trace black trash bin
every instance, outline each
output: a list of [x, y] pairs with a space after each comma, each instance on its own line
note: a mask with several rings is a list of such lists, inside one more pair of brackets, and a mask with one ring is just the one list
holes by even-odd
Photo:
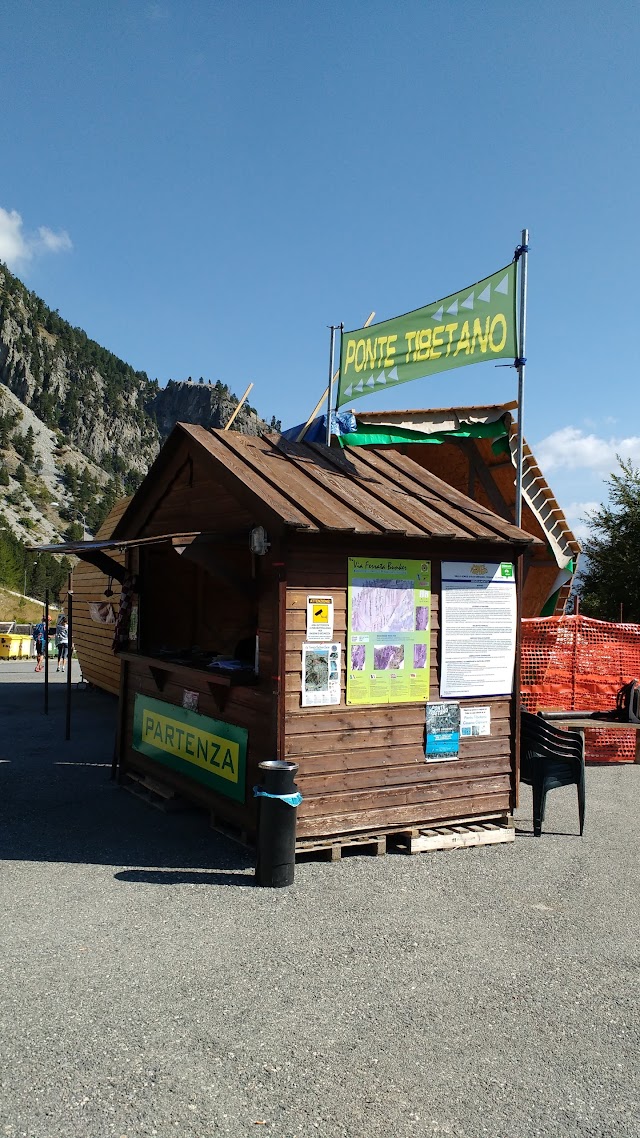
[[291, 885], [294, 881], [297, 804], [302, 800], [294, 779], [299, 768], [297, 763], [278, 760], [260, 762], [261, 785], [253, 791], [259, 797], [258, 812], [258, 838], [257, 842], [256, 883], [261, 886], [280, 887]]

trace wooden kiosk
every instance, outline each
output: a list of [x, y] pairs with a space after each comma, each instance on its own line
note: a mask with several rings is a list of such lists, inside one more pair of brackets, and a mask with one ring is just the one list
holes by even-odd
[[[490, 731], [461, 738], [454, 762], [425, 754], [425, 704], [440, 701], [442, 642], [440, 630], [441, 564], [468, 563], [476, 572], [501, 563], [513, 567], [515, 596], [519, 596], [523, 551], [537, 540], [471, 500], [404, 455], [385, 449], [340, 450], [178, 424], [107, 542], [79, 556], [106, 558], [114, 548], [125, 552], [127, 605], [138, 616], [122, 656], [117, 777], [147, 777], [208, 808], [217, 820], [254, 833], [259, 762], [284, 757], [299, 764], [297, 782], [304, 799], [298, 810], [298, 840], [393, 832], [422, 825], [504, 817], [514, 805], [516, 792], [518, 699], [515, 694], [457, 700], [467, 708], [482, 704]], [[348, 627], [356, 591], [383, 562], [393, 577], [410, 565], [430, 566], [429, 590], [415, 612], [422, 642], [405, 660], [396, 635], [373, 633], [374, 645]], [[329, 644], [317, 640], [312, 608], [321, 621], [330, 619]], [[318, 681], [317, 663], [329, 679], [330, 697]], [[359, 628], [371, 607], [369, 593], [364, 596]]]

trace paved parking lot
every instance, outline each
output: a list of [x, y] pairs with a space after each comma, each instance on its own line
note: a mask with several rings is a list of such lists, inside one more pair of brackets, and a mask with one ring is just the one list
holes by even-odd
[[276, 1138], [412, 1138], [424, 1135], [506, 1138], [640, 1135], [638, 1006], [640, 1002], [638, 829], [640, 766], [589, 768], [586, 837], [577, 838], [577, 806], [573, 787], [550, 794], [545, 836], [532, 838], [530, 796], [525, 788], [515, 845], [415, 856], [347, 857], [341, 863], [309, 862], [298, 866], [292, 889], [275, 891], [253, 888], [251, 862], [240, 847], [210, 832], [201, 814], [164, 815], [116, 788], [109, 778], [115, 726], [115, 701], [102, 693], [74, 692], [72, 741], [64, 742], [64, 683], [53, 672], [50, 716], [42, 714], [42, 679], [28, 664], [0, 664], [1, 855], [0, 1134], [28, 1138], [148, 1138], [270, 1135]]

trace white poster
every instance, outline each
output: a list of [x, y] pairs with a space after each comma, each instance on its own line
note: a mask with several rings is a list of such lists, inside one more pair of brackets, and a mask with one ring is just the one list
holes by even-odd
[[308, 642], [328, 642], [333, 640], [334, 609], [333, 596], [307, 595], [307, 625], [306, 636]]
[[514, 567], [512, 563], [460, 562], [442, 562], [442, 659], [440, 693], [442, 697], [505, 695], [512, 694], [515, 656], [517, 605]]
[[303, 643], [302, 650], [302, 706], [316, 706], [339, 705], [341, 697], [340, 679], [341, 647], [339, 643], [321, 644]]
[[461, 737], [466, 738], [477, 736], [490, 736], [490, 706], [469, 706], [471, 707], [461, 707], [460, 732]]

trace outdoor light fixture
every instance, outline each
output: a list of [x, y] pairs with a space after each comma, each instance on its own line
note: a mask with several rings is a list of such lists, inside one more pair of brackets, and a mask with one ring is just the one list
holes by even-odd
[[108, 581], [108, 585], [104, 592], [104, 595], [109, 598], [113, 595], [112, 583], [113, 579], [110, 575]]
[[266, 554], [270, 547], [271, 543], [267, 541], [267, 535], [263, 526], [255, 526], [250, 533], [250, 547], [252, 553], [261, 556]]

